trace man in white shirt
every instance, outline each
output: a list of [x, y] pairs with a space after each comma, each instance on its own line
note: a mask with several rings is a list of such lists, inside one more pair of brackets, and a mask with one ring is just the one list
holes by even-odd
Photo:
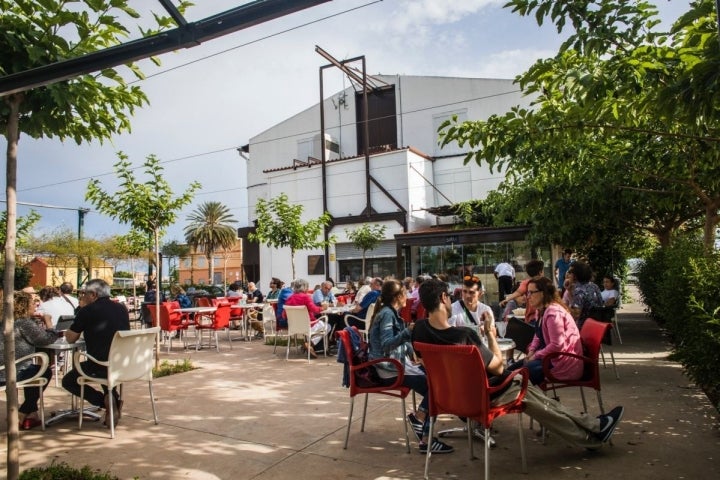
[[494, 320], [492, 309], [488, 306], [481, 302], [484, 293], [480, 279], [476, 275], [464, 276], [462, 290], [462, 299], [451, 304], [451, 312], [448, 321], [451, 326], [460, 327], [470, 327], [475, 329], [478, 325], [482, 326], [484, 321], [483, 317], [486, 313]]
[[506, 295], [508, 295], [512, 292], [515, 279], [515, 270], [511, 264], [507, 261], [504, 261], [496, 266], [494, 273], [495, 278], [498, 279], [499, 295], [499, 301], [503, 301]]
[[61, 298], [73, 306], [73, 310], [77, 309], [79, 305], [78, 299], [72, 295], [73, 291], [73, 285], [69, 282], [65, 282], [60, 285]]
[[356, 294], [354, 302], [357, 304], [361, 303], [364, 296], [372, 290], [371, 285], [373, 278], [371, 277], [365, 277], [365, 281], [363, 286], [359, 288], [358, 292]]
[[71, 304], [61, 297], [58, 288], [47, 286], [40, 290], [39, 295], [42, 302], [38, 308], [36, 313], [41, 315], [47, 328], [53, 328], [56, 326], [60, 316], [66, 315], [71, 316], [75, 314], [74, 309]]

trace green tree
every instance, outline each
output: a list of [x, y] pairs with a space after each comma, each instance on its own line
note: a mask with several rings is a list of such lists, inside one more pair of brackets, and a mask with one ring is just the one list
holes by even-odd
[[256, 206], [257, 222], [257, 227], [255, 232], [248, 235], [248, 239], [255, 242], [264, 244], [271, 248], [290, 248], [291, 256], [292, 278], [296, 279], [295, 253], [300, 250], [324, 247], [328, 244], [335, 242], [335, 238], [331, 236], [327, 242], [318, 239], [323, 232], [323, 228], [330, 223], [331, 217], [328, 212], [324, 212], [319, 218], [302, 222], [302, 214], [304, 209], [302, 204], [291, 205], [287, 195], [283, 193], [276, 197], [269, 200], [259, 199]]
[[[603, 1], [513, 0], [507, 4], [522, 15], [534, 15], [539, 24], [549, 17], [560, 31], [574, 29], [554, 58], [540, 60], [517, 79], [523, 91], [534, 98], [533, 109], [515, 108], [505, 114], [463, 124], [449, 123], [442, 127], [441, 143], [457, 141], [472, 148], [465, 160], [488, 164], [491, 169], [507, 173], [507, 182], [500, 188], [514, 210], [514, 220], [531, 224], [536, 236], [567, 245], [575, 242], [594, 248], [601, 242], [610, 242], [608, 248], [617, 248], [629, 233], [641, 238], [645, 231], [655, 236], [661, 244], [669, 243], [674, 231], [704, 228], [706, 242], [712, 243], [720, 199], [716, 109], [706, 108], [713, 101], [699, 95], [691, 100], [705, 105], [704, 110], [686, 100], [677, 89], [698, 65], [717, 65], [717, 30], [708, 28], [713, 22], [679, 21], [670, 33], [657, 30], [657, 9], [647, 2]], [[714, 18], [710, 0], [694, 2], [686, 17], [698, 18], [700, 11]], [[685, 110], [714, 112], [694, 117]]]
[[[153, 238], [155, 263], [159, 266], [160, 240], [165, 228], [175, 223], [178, 211], [191, 202], [195, 191], [201, 187], [198, 182], [191, 183], [184, 193], [176, 197], [166, 179], [158, 158], [153, 155], [148, 156], [143, 166], [147, 179], [142, 183], [136, 179], [132, 165], [125, 154], [119, 153], [120, 160], [114, 166], [117, 175], [121, 181], [121, 189], [113, 193], [103, 191], [99, 180], [93, 179], [89, 181], [85, 198], [93, 204], [98, 211], [131, 226], [133, 230]], [[156, 312], [155, 325], [159, 325], [160, 301], [161, 295], [156, 295]], [[159, 336], [156, 345], [156, 354], [159, 350]], [[160, 360], [156, 355], [156, 364]]]
[[[11, 353], [15, 351], [14, 342], [13, 296], [17, 229], [17, 165], [18, 143], [21, 132], [32, 138], [47, 138], [72, 139], [78, 143], [109, 139], [113, 134], [131, 130], [129, 119], [135, 110], [148, 102], [139, 86], [130, 86], [118, 69], [107, 68], [94, 75], [86, 75], [23, 92], [5, 96], [0, 104], [0, 129], [7, 139], [6, 170], [6, 190], [7, 210], [4, 281], [4, 323], [7, 385], [7, 479], [16, 480], [19, 474], [19, 433], [17, 408], [16, 369]], [[0, 76], [37, 68], [119, 44], [130, 35], [122, 21], [132, 21], [140, 16], [124, 0], [87, 0], [75, 2], [70, 9], [66, 0], [0, 0]], [[141, 30], [141, 34], [151, 34], [170, 27], [173, 21], [167, 16], [155, 14], [156, 29]], [[135, 64], [127, 64], [127, 68], [139, 79], [143, 75]], [[184, 11], [187, 5], [183, 0], [177, 9]]]
[[[27, 216], [17, 218], [16, 227], [16, 249], [19, 250], [26, 248], [31, 239], [33, 230], [41, 217], [35, 210], [31, 210]], [[7, 228], [7, 210], [0, 213], [0, 247], [2, 250], [1, 255], [4, 251]]]
[[185, 238], [189, 246], [195, 250], [203, 252], [208, 262], [208, 284], [214, 284], [214, 264], [213, 257], [214, 253], [221, 249], [226, 250], [231, 248], [237, 242], [237, 231], [233, 224], [237, 223], [229, 211], [228, 207], [219, 202], [211, 201], [202, 204], [186, 218], [190, 222], [184, 229]]
[[380, 243], [384, 236], [387, 227], [383, 225], [374, 224], [376, 225], [363, 224], [363, 225], [350, 231], [346, 230], [347, 236], [353, 243], [355, 248], [362, 251], [362, 278], [366, 277], [365, 269], [366, 261], [366, 251], [375, 249]]
[[[187, 257], [190, 253], [190, 247], [186, 244], [178, 243], [175, 239], [170, 242], [164, 244], [161, 250], [164, 257], [168, 259], [169, 272], [173, 282], [178, 283], [178, 262], [182, 259]], [[173, 265], [173, 258], [175, 262]]]

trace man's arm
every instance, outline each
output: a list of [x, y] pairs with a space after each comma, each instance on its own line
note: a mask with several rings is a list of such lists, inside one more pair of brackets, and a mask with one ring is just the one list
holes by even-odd
[[81, 334], [73, 331], [74, 330], [67, 329], [69, 330], [65, 330], [64, 335], [65, 338], [68, 343], [75, 343], [79, 339]]
[[488, 348], [493, 354], [493, 358], [486, 367], [486, 370], [493, 375], [498, 375], [502, 374], [504, 367], [502, 356], [495, 334], [494, 322], [492, 316], [485, 312], [483, 315], [484, 327], [484, 331], [488, 341]]

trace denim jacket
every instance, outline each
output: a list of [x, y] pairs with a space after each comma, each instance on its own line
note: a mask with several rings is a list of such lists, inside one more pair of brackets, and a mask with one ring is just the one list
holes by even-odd
[[[411, 340], [411, 332], [406, 328], [404, 323], [395, 309], [390, 306], [383, 306], [372, 321], [372, 325], [369, 332], [369, 360], [380, 358], [389, 357], [399, 360], [404, 366], [406, 356], [412, 353], [412, 348], [409, 343]], [[376, 365], [375, 367], [397, 375], [395, 366], [387, 362], [383, 362]]]

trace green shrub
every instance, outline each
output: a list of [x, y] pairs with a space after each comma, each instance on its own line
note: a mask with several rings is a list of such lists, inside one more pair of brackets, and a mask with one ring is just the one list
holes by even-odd
[[720, 408], [720, 371], [717, 367], [720, 363], [720, 254], [706, 252], [699, 240], [692, 238], [679, 238], [669, 247], [659, 249], [647, 258], [638, 275], [641, 295], [653, 318], [666, 329], [673, 343], [672, 359], [681, 363], [688, 376], [706, 392], [716, 408]]
[[65, 463], [59, 463], [44, 467], [35, 467], [20, 473], [19, 480], [120, 480], [117, 476], [113, 475], [108, 472], [102, 472], [93, 469], [87, 465], [79, 469], [70, 466]]
[[192, 363], [190, 359], [184, 359], [183, 361], [177, 360], [173, 364], [166, 360], [162, 361], [158, 368], [153, 368], [153, 377], [157, 378], [185, 372], [193, 370], [196, 368]]

